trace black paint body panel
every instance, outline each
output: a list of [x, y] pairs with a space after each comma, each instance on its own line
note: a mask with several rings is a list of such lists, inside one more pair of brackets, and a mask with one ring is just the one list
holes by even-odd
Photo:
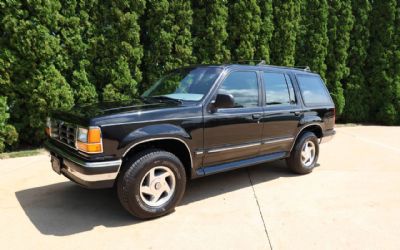
[[[65, 145], [59, 144], [60, 147], [74, 154], [81, 159], [89, 162], [122, 159], [127, 152], [134, 146], [142, 142], [166, 138], [175, 139], [184, 144], [189, 148], [193, 164], [191, 174], [192, 178], [265, 161], [284, 158], [288, 156], [295, 142], [296, 138], [303, 128], [311, 125], [320, 127], [324, 135], [334, 129], [335, 110], [333, 102], [325, 106], [307, 107], [303, 104], [296, 78], [296, 74], [315, 74], [310, 72], [288, 68], [267, 66], [227, 65], [221, 65], [224, 69], [220, 76], [216, 81], [208, 94], [201, 101], [195, 102], [185, 101], [181, 103], [169, 101], [158, 101], [146, 99], [133, 100], [128, 102], [100, 104], [74, 108], [71, 112], [55, 112], [52, 117], [87, 127], [92, 126], [97, 126], [101, 128], [103, 144], [103, 154], [90, 155], [80, 152]], [[259, 107], [249, 108], [243, 108], [221, 109], [211, 113], [210, 104], [215, 98], [218, 86], [230, 72], [239, 70], [254, 71], [260, 76], [261, 72], [267, 70], [271, 72], [283, 72], [291, 77], [298, 104], [276, 108], [263, 105], [265, 96], [261, 95]], [[259, 77], [260, 93], [264, 93], [261, 77]], [[222, 149], [242, 146], [242, 148], [227, 150]]]

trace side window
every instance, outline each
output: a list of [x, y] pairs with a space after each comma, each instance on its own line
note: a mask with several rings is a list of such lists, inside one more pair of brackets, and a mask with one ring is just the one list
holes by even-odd
[[220, 87], [218, 93], [230, 94], [234, 97], [235, 103], [235, 107], [239, 108], [246, 107], [253, 107], [258, 106], [258, 100], [259, 96], [258, 91], [257, 75], [256, 72], [239, 71], [235, 72], [232, 72], [224, 81]]
[[299, 84], [299, 85], [304, 102], [306, 106], [311, 106], [331, 104], [331, 100], [328, 92], [323, 82], [319, 76], [312, 76], [298, 75], [297, 77]]
[[290, 81], [289, 77], [282, 73], [263, 72], [265, 92], [266, 90], [266, 105], [288, 105], [296, 103], [294, 93], [293, 87]]

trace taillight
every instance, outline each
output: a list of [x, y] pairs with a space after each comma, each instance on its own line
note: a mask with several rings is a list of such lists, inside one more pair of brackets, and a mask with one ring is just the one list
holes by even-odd
[[78, 128], [77, 134], [76, 145], [77, 149], [84, 152], [89, 153], [103, 153], [101, 131], [99, 127], [91, 127], [89, 128]]

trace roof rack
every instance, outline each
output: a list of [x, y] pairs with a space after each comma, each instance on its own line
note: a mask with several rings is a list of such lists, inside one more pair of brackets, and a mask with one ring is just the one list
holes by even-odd
[[293, 68], [301, 69], [305, 71], [309, 71], [310, 73], [311, 70], [309, 66], [293, 66]]
[[253, 60], [246, 60], [230, 61], [225, 63], [228, 64], [248, 64], [253, 63], [255, 65], [265, 65], [265, 60], [260, 60], [262, 59], [257, 60], [255, 59]]
[[259, 66], [264, 65], [266, 65], [266, 61], [265, 60], [261, 60], [257, 65]]
[[311, 72], [311, 70], [309, 66], [283, 66], [271, 65], [267, 65], [267, 66], [280, 68], [291, 69], [295, 69], [304, 71], [309, 72]]
[[308, 72], [311, 72], [311, 70], [309, 66], [284, 66], [272, 65], [266, 64], [266, 61], [262, 59], [258, 59], [260, 60], [243, 60], [226, 62], [226, 64], [247, 64], [259, 66], [266, 66], [282, 68], [289, 69], [296, 69]]

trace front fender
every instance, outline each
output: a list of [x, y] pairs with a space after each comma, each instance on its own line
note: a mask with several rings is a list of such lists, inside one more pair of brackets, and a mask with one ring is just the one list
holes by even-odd
[[182, 128], [178, 126], [171, 124], [158, 124], [154, 125], [150, 125], [136, 129], [128, 134], [122, 139], [120, 143], [119, 148], [124, 154], [132, 147], [142, 141], [147, 141], [155, 139], [163, 139], [161, 138], [171, 139], [175, 138], [182, 141], [187, 144], [187, 141], [191, 139], [190, 135]]

